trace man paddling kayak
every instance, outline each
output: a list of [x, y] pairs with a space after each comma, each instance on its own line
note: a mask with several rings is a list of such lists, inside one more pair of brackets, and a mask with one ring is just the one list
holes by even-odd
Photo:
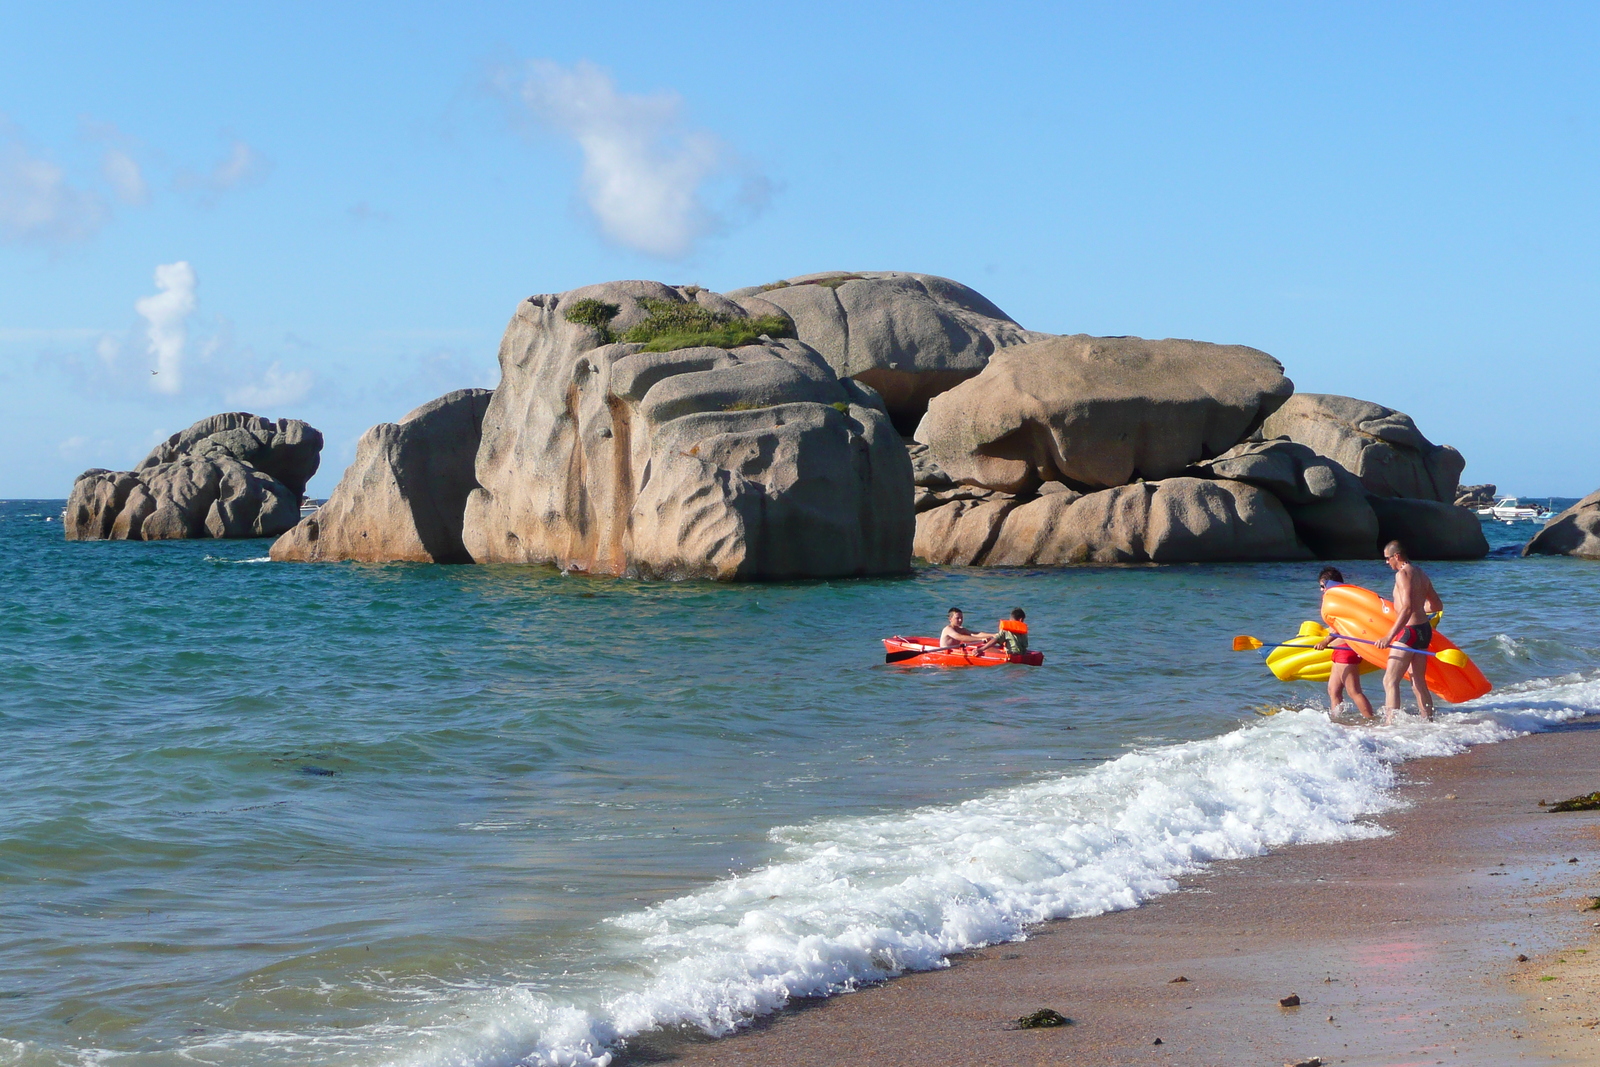
[[1384, 558], [1395, 574], [1393, 599], [1395, 621], [1385, 637], [1375, 642], [1377, 648], [1390, 650], [1384, 676], [1386, 724], [1392, 724], [1401, 707], [1399, 684], [1409, 667], [1413, 688], [1423, 719], [1430, 721], [1434, 718], [1433, 700], [1426, 681], [1427, 657], [1415, 653], [1426, 650], [1434, 637], [1428, 616], [1444, 607], [1428, 576], [1411, 562], [1401, 541], [1392, 540], [1384, 548]]
[[988, 633], [968, 631], [964, 626], [964, 616], [961, 608], [953, 607], [948, 611], [948, 623], [940, 634], [940, 647], [945, 648], [990, 641], [997, 635]]

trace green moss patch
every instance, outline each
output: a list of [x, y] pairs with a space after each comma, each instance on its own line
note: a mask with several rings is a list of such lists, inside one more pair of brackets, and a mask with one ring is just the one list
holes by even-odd
[[756, 342], [763, 334], [773, 337], [793, 337], [793, 327], [783, 316], [769, 316], [753, 319], [733, 317], [712, 311], [696, 303], [677, 303], [641, 297], [640, 304], [647, 313], [646, 319], [624, 333], [620, 339], [627, 342], [644, 344], [644, 351], [660, 352], [692, 347], [734, 348]]
[[563, 316], [570, 322], [591, 327], [601, 333], [606, 342], [610, 342], [613, 338], [609, 327], [610, 323], [621, 310], [618, 305], [590, 298], [576, 301], [566, 311]]

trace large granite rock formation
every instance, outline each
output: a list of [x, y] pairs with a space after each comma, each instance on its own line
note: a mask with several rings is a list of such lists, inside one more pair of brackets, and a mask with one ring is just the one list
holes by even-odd
[[1080, 490], [1112, 488], [1138, 480], [1173, 478], [1194, 462], [1221, 454], [1250, 433], [1291, 394], [1293, 387], [1276, 359], [1255, 349], [1190, 341], [1076, 335], [1051, 338], [998, 351], [980, 374], [933, 399], [915, 437], [928, 445], [932, 459], [956, 481], [1008, 492], [1027, 493], [1046, 482], [1059, 481]]
[[461, 563], [471, 561], [460, 539], [467, 496], [476, 485], [474, 469], [483, 420], [492, 392], [484, 389], [457, 390], [413, 410], [396, 423], [381, 423], [365, 431], [357, 446], [356, 457], [325, 504], [277, 540], [270, 551], [273, 560], [314, 561], [337, 560]]
[[728, 338], [754, 319], [787, 327], [789, 319], [758, 295], [730, 299], [690, 287], [676, 289], [652, 282], [621, 282], [530, 298], [518, 307], [499, 350], [502, 379], [485, 413], [474, 488], [467, 502], [462, 543], [477, 562], [551, 563], [566, 569], [648, 577], [789, 578], [898, 573], [908, 569], [913, 525], [911, 462], [877, 395], [849, 379], [839, 379], [815, 350], [800, 341], [769, 337], [726, 349], [709, 332], [699, 345], [694, 330], [646, 341], [654, 323], [701, 321], [708, 312]]
[[980, 372], [997, 349], [1051, 336], [1022, 328], [989, 300], [965, 285], [938, 276], [897, 272], [832, 272], [799, 276], [767, 285], [731, 291], [727, 296], [742, 302], [757, 298], [780, 307], [793, 320], [799, 339], [818, 351], [840, 377], [850, 377], [877, 390], [899, 432], [909, 437], [933, 397]]
[[1412, 559], [1477, 559], [1487, 555], [1489, 548], [1480, 520], [1472, 510], [1434, 500], [1387, 497], [1369, 494], [1369, 502], [1378, 519], [1380, 544], [1393, 540], [1402, 541]]
[[1536, 554], [1562, 554], [1588, 559], [1600, 559], [1600, 490], [1596, 490], [1556, 516], [1525, 545], [1522, 552], [1524, 556]]
[[301, 420], [270, 420], [246, 413], [223, 413], [200, 421], [157, 446], [133, 471], [88, 470], [76, 480], [65, 512], [64, 527], [67, 540], [117, 539], [146, 540], [277, 536], [296, 524], [306, 483], [318, 468], [322, 435]]
[[1421, 499], [1453, 504], [1465, 460], [1453, 447], [1435, 445], [1423, 436], [1409, 416], [1381, 405], [1341, 396], [1325, 394], [1296, 394], [1270, 415], [1261, 429], [1266, 437], [1285, 436], [1330, 459], [1356, 475], [1368, 492], [1376, 496]]
[[991, 566], [1058, 566], [1077, 563], [1165, 563], [1248, 560], [1304, 560], [1313, 555], [1297, 537], [1295, 523], [1274, 494], [1242, 482], [1179, 477], [1157, 482], [1143, 482], [1082, 495], [1070, 490], [1043, 494], [1030, 501], [957, 502], [918, 515], [916, 554], [936, 563]]

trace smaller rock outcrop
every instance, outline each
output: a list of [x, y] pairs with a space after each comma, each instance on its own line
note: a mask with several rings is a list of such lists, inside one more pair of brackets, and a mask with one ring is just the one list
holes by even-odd
[[88, 470], [76, 480], [65, 512], [64, 529], [67, 540], [149, 540], [277, 536], [296, 524], [306, 484], [318, 468], [322, 435], [301, 420], [271, 420], [240, 412], [216, 415], [196, 423], [156, 447], [133, 471]]
[[1491, 483], [1459, 487], [1454, 502], [1458, 506], [1472, 508], [1489, 507], [1497, 501], [1497, 486]]
[[370, 428], [359, 441], [355, 459], [325, 504], [273, 543], [270, 557], [282, 561], [356, 560], [454, 563], [471, 561], [461, 541], [466, 498], [475, 487], [474, 466], [484, 414], [493, 392], [485, 389], [457, 390], [415, 409], [396, 423], [383, 423]]
[[1253, 348], [1188, 341], [1078, 335], [1046, 339], [999, 350], [980, 374], [932, 399], [915, 437], [929, 446], [931, 459], [957, 482], [1013, 493], [1032, 493], [1042, 484], [1056, 480], [1080, 491], [1107, 489], [1136, 481], [1173, 478], [1197, 461], [1217, 456], [1241, 441], [1288, 397], [1294, 388], [1276, 359]]
[[1433, 445], [1417, 428], [1411, 417], [1395, 410], [1365, 401], [1329, 394], [1294, 394], [1268, 417], [1262, 427], [1263, 437], [1283, 436], [1307, 446], [1355, 474], [1373, 496], [1430, 500], [1453, 505], [1465, 460], [1453, 447]]
[[1297, 537], [1295, 524], [1283, 505], [1272, 493], [1241, 482], [1179, 477], [1157, 482], [1142, 482], [1082, 495], [1065, 487], [1024, 502], [1000, 495], [985, 501], [957, 501], [922, 512], [917, 518], [916, 554], [934, 563], [991, 566], [1058, 566], [1080, 563], [1159, 563], [1310, 559], [1312, 554]]
[[1600, 490], [1596, 490], [1556, 516], [1534, 536], [1522, 550], [1524, 556], [1538, 554], [1566, 555], [1588, 559], [1600, 559]]
[[1378, 522], [1360, 480], [1334, 462], [1283, 436], [1264, 440], [1258, 435], [1212, 460], [1195, 465], [1194, 471], [1204, 476], [1241, 481], [1272, 492], [1285, 506], [1302, 541], [1321, 559], [1375, 558], [1379, 553]]
[[1380, 544], [1396, 539], [1403, 543], [1412, 557], [1419, 559], [1477, 559], [1487, 555], [1489, 548], [1480, 519], [1470, 510], [1434, 500], [1399, 498], [1369, 495], [1368, 502], [1378, 518]]
[[877, 391], [898, 431], [909, 438], [933, 397], [980, 372], [997, 349], [1051, 336], [1024, 329], [980, 293], [951, 279], [926, 274], [869, 271], [809, 274], [726, 294], [743, 305], [759, 299], [781, 308], [794, 322], [797, 337], [822, 355], [838, 376], [853, 378]]

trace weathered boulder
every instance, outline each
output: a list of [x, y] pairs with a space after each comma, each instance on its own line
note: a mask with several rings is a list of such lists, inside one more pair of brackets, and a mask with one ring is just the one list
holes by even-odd
[[1525, 556], [1535, 554], [1562, 554], [1588, 559], [1600, 559], [1600, 489], [1583, 498], [1575, 505], [1563, 511], [1542, 528], [1524, 547], [1521, 553]]
[[1077, 563], [1165, 563], [1247, 560], [1299, 560], [1311, 558], [1283, 504], [1269, 492], [1238, 482], [1179, 477], [1157, 482], [1143, 482], [1081, 495], [1070, 490], [1044, 494], [1028, 502], [955, 502], [923, 512], [917, 516], [917, 554], [931, 562], [991, 566], [1058, 566]]
[[1478, 559], [1488, 554], [1489, 547], [1479, 518], [1470, 510], [1434, 500], [1387, 497], [1369, 494], [1369, 502], [1378, 519], [1380, 545], [1392, 540], [1402, 541], [1412, 559]]
[[1320, 559], [1375, 558], [1378, 554], [1378, 523], [1361, 482], [1351, 473], [1305, 446], [1282, 437], [1263, 439], [1258, 435], [1211, 460], [1198, 463], [1190, 470], [1202, 476], [1244, 482], [1272, 492], [1286, 507], [1299, 537]]
[[1451, 504], [1455, 499], [1460, 475], [1466, 461], [1453, 447], [1435, 445], [1422, 435], [1409, 416], [1381, 405], [1341, 396], [1326, 394], [1296, 394], [1270, 415], [1262, 427], [1264, 437], [1285, 436], [1334, 461], [1360, 478], [1367, 491], [1375, 496], [1422, 499]]
[[1336, 487], [1333, 495], [1301, 504], [1285, 504], [1302, 541], [1321, 559], [1374, 559], [1381, 555], [1378, 517], [1360, 480], [1340, 466], [1331, 465]]
[[1282, 437], [1268, 440], [1254, 439], [1243, 442], [1213, 459], [1200, 462], [1193, 467], [1199, 476], [1244, 482], [1270, 491], [1286, 504], [1305, 504], [1334, 498], [1338, 490], [1337, 466], [1306, 447]]
[[906, 445], [913, 469], [913, 482], [917, 487], [937, 490], [952, 488], [957, 484], [931, 459], [927, 446], [914, 440], [907, 440]]
[[271, 548], [271, 558], [282, 561], [358, 560], [456, 563], [470, 561], [461, 538], [467, 496], [476, 485], [473, 467], [481, 436], [482, 421], [492, 393], [484, 388], [453, 391], [408, 413], [399, 422], [374, 425], [359, 440], [355, 459], [325, 504], [280, 537]]
[[296, 524], [305, 484], [315, 472], [323, 440], [319, 432], [299, 420], [272, 421], [245, 413], [226, 413], [202, 420], [156, 447], [133, 471], [120, 472], [92, 469], [79, 476], [67, 504], [63, 527], [68, 540], [116, 539], [143, 540], [277, 536]]
[[1488, 507], [1496, 502], [1497, 485], [1491, 483], [1458, 487], [1454, 503], [1458, 506], [1472, 508]]
[[[746, 319], [769, 315], [755, 297], [735, 303], [716, 294], [646, 282], [618, 282], [532, 298], [519, 305], [500, 346], [501, 381], [485, 413], [462, 541], [475, 562], [551, 563], [564, 569], [639, 576], [733, 579], [824, 577], [894, 573], [908, 570], [914, 519], [911, 462], [876, 393], [834, 373], [815, 350], [796, 340], [770, 338], [729, 348], [715, 347], [719, 336], [737, 336]], [[691, 316], [690, 304], [715, 310], [722, 324], [699, 345], [691, 333], [650, 342], [617, 341], [652, 323]]]
[[1175, 477], [1191, 464], [1226, 452], [1252, 431], [1291, 394], [1293, 387], [1275, 358], [1251, 348], [1190, 341], [1072, 335], [1000, 349], [979, 375], [934, 398], [915, 435], [929, 446], [931, 459], [957, 481], [1015, 493], [1029, 493], [1045, 482], [1058, 481], [1085, 491]]
[[798, 338], [818, 351], [840, 377], [850, 377], [877, 390], [900, 433], [909, 436], [926, 410], [931, 398], [980, 372], [997, 349], [1051, 336], [1024, 329], [986, 298], [965, 285], [938, 276], [898, 272], [828, 272], [800, 276], [762, 286], [731, 291], [727, 296], [742, 303], [757, 299], [779, 306], [794, 321]]

